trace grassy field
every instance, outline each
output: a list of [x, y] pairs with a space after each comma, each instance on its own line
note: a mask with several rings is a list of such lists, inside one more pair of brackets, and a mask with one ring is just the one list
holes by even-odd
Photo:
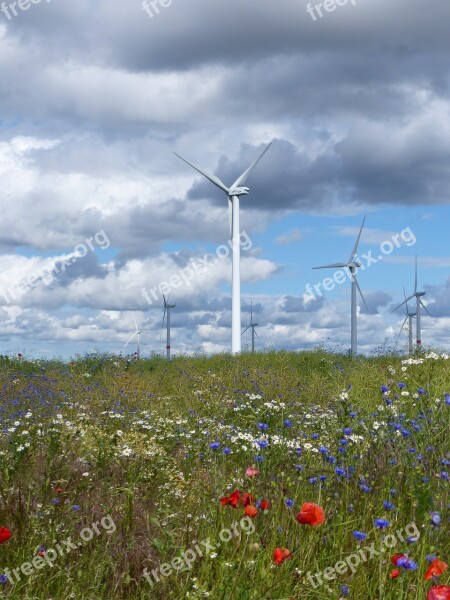
[[81, 358], [70, 364], [0, 359], [0, 595], [9, 598], [57, 600], [138, 599], [287, 600], [296, 599], [450, 599], [450, 577], [441, 561], [450, 561], [449, 490], [450, 358], [433, 352], [410, 359], [394, 356], [354, 359], [319, 351], [299, 353], [275, 352], [236, 357], [178, 358], [169, 363], [157, 358], [132, 362], [116, 358]]

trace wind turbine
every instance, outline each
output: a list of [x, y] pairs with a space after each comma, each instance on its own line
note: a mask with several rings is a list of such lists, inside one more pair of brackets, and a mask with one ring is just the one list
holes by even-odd
[[413, 354], [413, 339], [412, 335], [413, 329], [413, 325], [412, 321], [415, 316], [416, 318], [416, 312], [409, 312], [408, 302], [406, 298], [406, 293], [404, 288], [403, 288], [405, 300], [406, 308], [406, 315], [398, 336], [399, 338], [407, 321], [408, 321], [409, 337], [409, 354]]
[[166, 320], [167, 328], [166, 348], [167, 356], [167, 360], [171, 360], [171, 352], [170, 329], [170, 310], [177, 306], [174, 304], [169, 304], [166, 300], [165, 296], [163, 294], [164, 304], [164, 313], [163, 317], [162, 328], [164, 327], [164, 322], [167, 312], [167, 322]]
[[355, 260], [361, 235], [366, 217], [365, 215], [358, 235], [351, 254], [347, 263], [337, 263], [318, 267], [314, 267], [314, 269], [332, 268], [348, 268], [350, 272], [351, 280], [351, 355], [356, 357], [357, 351], [357, 308], [356, 291], [357, 289], [368, 311], [369, 310], [359, 285], [356, 277], [357, 269], [361, 267], [362, 265], [359, 261]]
[[128, 341], [124, 344], [124, 348], [125, 347], [137, 336], [137, 350], [136, 354], [138, 360], [140, 357], [140, 337], [142, 332], [139, 329], [137, 325], [136, 319], [134, 319], [135, 325], [135, 331]]
[[239, 207], [241, 195], [247, 195], [250, 191], [248, 187], [240, 187], [244, 184], [251, 172], [270, 147], [271, 142], [256, 160], [252, 164], [229, 188], [216, 176], [209, 173], [176, 153], [174, 154], [185, 162], [227, 194], [228, 201], [230, 233], [232, 245], [232, 353], [235, 354], [241, 352], [241, 315], [240, 292], [240, 219]]
[[252, 332], [252, 353], [254, 353], [255, 349], [255, 334], [257, 338], [258, 337], [259, 337], [255, 330], [255, 329], [258, 325], [258, 323], [253, 323], [253, 321], [252, 300], [251, 303], [251, 316], [250, 323], [247, 327], [242, 333], [241, 335], [243, 335], [247, 330], [251, 328]]
[[423, 303], [421, 298], [425, 295], [425, 292], [417, 292], [418, 280], [417, 254], [415, 260], [415, 279], [414, 292], [412, 295], [404, 299], [406, 300], [392, 310], [393, 312], [405, 304], [411, 299], [416, 298], [416, 342], [417, 348], [421, 348], [422, 343], [421, 336], [421, 307], [425, 310], [430, 317], [431, 315], [426, 307]]

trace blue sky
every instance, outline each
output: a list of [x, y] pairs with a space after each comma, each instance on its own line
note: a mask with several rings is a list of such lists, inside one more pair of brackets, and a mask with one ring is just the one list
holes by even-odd
[[[275, 5], [252, 0], [212, 4], [203, 0], [171, 4], [151, 19], [138, 0], [61, 1], [34, 5], [10, 20], [0, 14], [0, 76], [9, 83], [0, 90], [0, 184], [3, 213], [0, 222], [0, 342], [3, 353], [24, 352], [31, 357], [71, 356], [89, 351], [120, 352], [133, 330], [135, 317], [145, 334], [143, 355], [164, 352], [164, 339], [160, 336], [162, 296], [149, 303], [142, 294], [208, 257], [206, 269], [169, 294], [178, 307], [172, 312], [174, 352], [221, 352], [230, 350], [230, 259], [218, 259], [215, 249], [229, 240], [226, 197], [172, 154], [179, 153], [231, 183], [272, 141], [272, 146], [247, 181], [251, 194], [241, 199], [241, 225], [253, 242], [242, 254], [242, 322], [246, 325], [251, 298], [259, 324], [258, 348], [303, 349], [326, 343], [329, 348], [349, 348], [350, 284], [346, 281], [311, 305], [304, 299], [307, 284], [315, 285], [333, 272], [312, 270], [315, 265], [347, 261], [364, 215], [366, 220], [360, 243], [360, 256], [370, 251], [378, 257], [380, 244], [405, 230], [412, 231], [417, 243], [405, 243], [358, 275], [371, 312], [359, 307], [359, 351], [369, 354], [381, 345], [404, 347], [407, 334], [396, 340], [403, 315], [391, 311], [402, 299], [402, 286], [412, 293], [415, 255], [419, 256], [419, 283], [432, 316], [423, 318], [423, 344], [448, 349], [450, 336], [450, 260], [447, 230], [450, 206], [450, 148], [449, 5], [418, 0], [372, 0], [344, 6], [313, 21], [303, 0], [281, 0]], [[103, 236], [108, 244], [97, 244], [95, 236]]]

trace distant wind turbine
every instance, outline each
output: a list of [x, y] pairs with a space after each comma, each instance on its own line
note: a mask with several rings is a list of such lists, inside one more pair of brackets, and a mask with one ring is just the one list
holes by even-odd
[[430, 317], [431, 315], [426, 307], [423, 303], [421, 298], [425, 295], [425, 292], [417, 292], [418, 282], [418, 277], [417, 254], [415, 260], [415, 277], [414, 292], [412, 295], [404, 299], [406, 300], [392, 310], [393, 312], [414, 298], [416, 298], [416, 340], [417, 348], [421, 348], [422, 343], [421, 336], [421, 307], [425, 310]]
[[171, 338], [170, 336], [171, 332], [170, 313], [171, 309], [175, 308], [177, 306], [174, 304], [170, 305], [163, 294], [164, 304], [164, 313], [163, 317], [162, 328], [164, 327], [164, 323], [167, 313], [167, 318], [166, 322], [167, 326], [166, 345], [167, 359], [170, 360], [171, 358]]
[[406, 308], [406, 315], [398, 336], [399, 338], [407, 321], [408, 321], [408, 326], [409, 348], [409, 354], [413, 354], [413, 325], [412, 321], [416, 316], [416, 312], [410, 312], [408, 305], [408, 301], [407, 301], [405, 289], [403, 288], [405, 300]]
[[140, 358], [140, 337], [142, 333], [139, 329], [137, 325], [136, 319], [134, 319], [135, 325], [135, 331], [128, 341], [124, 344], [124, 348], [125, 347], [137, 336], [137, 350], [136, 354], [138, 359]]
[[227, 194], [228, 200], [230, 232], [232, 244], [232, 354], [241, 352], [241, 314], [240, 291], [240, 223], [239, 204], [241, 195], [247, 195], [250, 191], [248, 187], [240, 187], [244, 184], [251, 172], [267, 151], [271, 144], [269, 144], [262, 153], [242, 175], [228, 188], [218, 177], [207, 172], [176, 153], [175, 155], [192, 167], [219, 188]]
[[352, 285], [351, 288], [351, 355], [356, 357], [357, 351], [357, 308], [356, 291], [357, 289], [368, 311], [369, 310], [359, 285], [356, 277], [357, 269], [361, 267], [362, 265], [359, 261], [355, 260], [361, 235], [366, 217], [365, 215], [350, 257], [347, 263], [337, 263], [318, 267], [314, 267], [314, 269], [332, 268], [348, 268], [350, 272]]
[[256, 352], [255, 351], [255, 334], [257, 338], [258, 337], [259, 337], [255, 330], [255, 329], [258, 325], [258, 323], [253, 323], [253, 319], [252, 300], [251, 302], [251, 316], [250, 323], [247, 327], [242, 333], [241, 335], [243, 335], [247, 330], [251, 328], [252, 332], [252, 353]]

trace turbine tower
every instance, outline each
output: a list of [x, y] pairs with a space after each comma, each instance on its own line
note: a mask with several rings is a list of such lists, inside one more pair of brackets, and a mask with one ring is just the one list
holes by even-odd
[[253, 321], [252, 300], [251, 303], [251, 316], [250, 323], [247, 327], [242, 333], [242, 335], [249, 329], [251, 328], [252, 332], [252, 353], [256, 352], [255, 351], [255, 334], [257, 338], [258, 337], [259, 337], [255, 330], [255, 329], [258, 325], [258, 323], [253, 323]]
[[188, 164], [220, 189], [226, 193], [228, 199], [229, 215], [230, 233], [232, 245], [232, 353], [235, 354], [241, 352], [241, 315], [240, 292], [240, 224], [239, 220], [240, 216], [239, 212], [240, 196], [247, 195], [250, 191], [248, 187], [242, 187], [253, 169], [270, 147], [271, 142], [262, 153], [242, 175], [228, 188], [218, 177], [207, 172], [176, 153], [174, 154]]
[[169, 304], [166, 300], [165, 296], [163, 294], [164, 304], [164, 313], [163, 318], [162, 329], [164, 326], [164, 321], [167, 313], [167, 322], [166, 320], [167, 327], [166, 348], [167, 356], [167, 360], [171, 360], [171, 340], [170, 335], [171, 331], [170, 329], [171, 325], [170, 320], [170, 313], [171, 309], [177, 306], [174, 304]]
[[406, 315], [398, 336], [399, 338], [407, 321], [408, 321], [408, 326], [409, 332], [408, 330], [409, 344], [409, 355], [413, 354], [413, 320], [416, 316], [416, 312], [410, 312], [408, 305], [408, 302], [406, 298], [406, 293], [404, 288], [403, 288], [405, 300], [406, 308]]
[[422, 301], [422, 297], [426, 293], [417, 291], [418, 283], [418, 277], [417, 254], [415, 260], [415, 278], [414, 293], [410, 296], [403, 302], [395, 308], [394, 307], [394, 311], [396, 310], [414, 298], [416, 298], [416, 344], [418, 349], [420, 349], [422, 344], [421, 335], [421, 307], [425, 310], [430, 317], [431, 315], [426, 307]]
[[358, 291], [368, 311], [367, 304], [362, 293], [361, 289], [357, 280], [357, 269], [363, 265], [356, 259], [358, 247], [366, 217], [365, 215], [358, 235], [351, 254], [347, 263], [337, 263], [318, 267], [314, 267], [314, 269], [332, 268], [348, 268], [350, 272], [351, 284], [351, 356], [357, 356], [357, 300], [356, 291]]
[[134, 319], [135, 325], [135, 331], [128, 341], [125, 343], [124, 347], [126, 347], [137, 335], [137, 350], [136, 354], [138, 360], [140, 357], [140, 337], [142, 332], [139, 329], [137, 325], [136, 319]]

